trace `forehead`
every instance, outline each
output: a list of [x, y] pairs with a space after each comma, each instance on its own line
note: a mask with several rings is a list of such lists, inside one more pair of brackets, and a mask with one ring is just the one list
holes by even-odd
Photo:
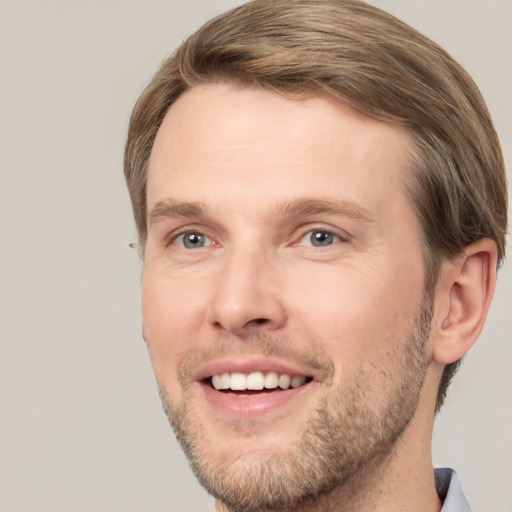
[[158, 132], [150, 159], [148, 182], [148, 209], [167, 195], [174, 197], [178, 194], [188, 200], [195, 200], [201, 186], [208, 182], [209, 190], [202, 190], [205, 199], [216, 194], [226, 195], [233, 201], [238, 195], [243, 202], [249, 188], [254, 196], [290, 195], [290, 201], [302, 196], [320, 196], [337, 192], [343, 196], [358, 195], [361, 201], [375, 201], [377, 192], [383, 201], [390, 188], [402, 189], [403, 179], [409, 168], [407, 157], [408, 134], [403, 128], [373, 119], [332, 98], [310, 97], [300, 100], [288, 98], [280, 94], [253, 87], [244, 87], [231, 83], [215, 83], [195, 87], [183, 94], [170, 108]]

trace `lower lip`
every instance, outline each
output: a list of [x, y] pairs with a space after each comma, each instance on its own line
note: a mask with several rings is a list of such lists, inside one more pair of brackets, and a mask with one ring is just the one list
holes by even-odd
[[206, 400], [214, 409], [223, 414], [248, 417], [260, 416], [285, 407], [302, 395], [309, 389], [312, 384], [308, 383], [300, 387], [277, 391], [262, 393], [257, 393], [250, 395], [236, 395], [218, 391], [206, 384], [201, 383]]

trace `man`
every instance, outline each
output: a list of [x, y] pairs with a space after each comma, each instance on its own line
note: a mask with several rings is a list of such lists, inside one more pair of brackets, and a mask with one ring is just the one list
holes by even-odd
[[134, 210], [144, 262], [142, 286], [143, 330], [166, 412], [200, 482], [216, 499], [217, 511], [296, 511], [469, 510], [455, 474], [449, 470], [433, 471], [430, 450], [433, 421], [460, 360], [476, 340], [482, 328], [494, 290], [497, 269], [504, 256], [507, 205], [505, 172], [499, 144], [484, 102], [472, 80], [441, 48], [388, 14], [360, 2], [336, 0], [254, 0], [211, 21], [184, 42], [165, 63], [139, 99], [131, 120], [125, 156], [125, 172]]

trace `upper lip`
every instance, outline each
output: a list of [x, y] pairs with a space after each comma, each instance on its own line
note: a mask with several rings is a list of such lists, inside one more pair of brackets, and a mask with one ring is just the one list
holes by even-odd
[[224, 373], [232, 373], [237, 372], [247, 374], [259, 371], [264, 372], [269, 372], [273, 371], [279, 374], [286, 374], [292, 376], [314, 377], [313, 370], [309, 368], [302, 367], [278, 360], [270, 358], [236, 359], [231, 359], [227, 358], [209, 362], [200, 366], [192, 376], [193, 380], [198, 381], [202, 381], [216, 375], [220, 375]]

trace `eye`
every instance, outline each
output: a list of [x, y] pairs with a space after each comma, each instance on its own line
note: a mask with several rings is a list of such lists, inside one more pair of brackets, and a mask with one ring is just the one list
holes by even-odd
[[174, 239], [174, 243], [178, 246], [182, 248], [189, 249], [196, 249], [211, 245], [213, 243], [211, 239], [207, 236], [201, 233], [197, 232], [186, 232], [179, 235]]
[[297, 245], [310, 245], [314, 247], [325, 247], [341, 241], [340, 237], [328, 231], [324, 230], [312, 230], [307, 233], [302, 237]]

